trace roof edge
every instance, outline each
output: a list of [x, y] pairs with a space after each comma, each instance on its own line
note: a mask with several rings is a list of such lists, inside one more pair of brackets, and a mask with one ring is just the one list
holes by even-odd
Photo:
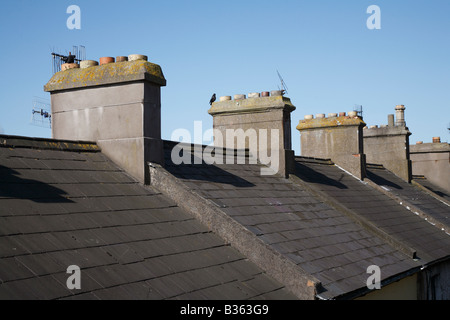
[[101, 151], [96, 142], [87, 141], [83, 141], [63, 140], [46, 138], [34, 137], [29, 137], [10, 135], [0, 135], [0, 148], [24, 148], [46, 150], [71, 151], [84, 152], [99, 152]]

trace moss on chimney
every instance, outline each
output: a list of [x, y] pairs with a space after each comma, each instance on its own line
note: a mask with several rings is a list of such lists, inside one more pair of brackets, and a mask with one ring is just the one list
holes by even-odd
[[68, 89], [81, 88], [104, 85], [128, 82], [133, 81], [143, 80], [155, 83], [161, 86], [166, 86], [166, 81], [160, 66], [143, 60], [130, 61], [106, 64], [99, 66], [95, 66], [82, 69], [71, 69], [55, 73], [49, 81], [44, 87], [44, 91], [48, 92], [59, 91]]

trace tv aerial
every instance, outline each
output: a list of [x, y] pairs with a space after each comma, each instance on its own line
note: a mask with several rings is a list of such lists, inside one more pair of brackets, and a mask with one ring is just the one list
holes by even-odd
[[362, 118], [363, 118], [363, 106], [361, 105], [355, 104], [353, 110], [353, 111], [357, 112], [357, 115]]
[[33, 125], [42, 127], [47, 128], [51, 128], [51, 105], [49, 101], [45, 99], [36, 97], [33, 100], [32, 114], [31, 123]]
[[282, 90], [282, 95], [287, 94], [288, 90], [287, 86], [278, 70], [277, 69], [277, 73], [281, 83], [281, 89], [279, 85], [278, 87], [281, 92]]
[[61, 71], [61, 65], [64, 63], [70, 63], [81, 62], [82, 60], [86, 60], [86, 51], [85, 46], [79, 45], [81, 46], [73, 46], [72, 51], [71, 51], [66, 55], [61, 54], [53, 52], [51, 53], [52, 57], [52, 73], [55, 73]]

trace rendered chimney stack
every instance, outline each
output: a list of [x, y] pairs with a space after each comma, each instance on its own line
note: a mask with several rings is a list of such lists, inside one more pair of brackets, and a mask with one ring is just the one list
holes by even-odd
[[[279, 155], [279, 168], [278, 173], [282, 175], [287, 176], [293, 165], [294, 155], [291, 144], [291, 119], [290, 114], [296, 108], [292, 104], [289, 98], [283, 96], [281, 91], [264, 91], [260, 94], [256, 93], [249, 93], [247, 99], [245, 94], [234, 95], [234, 100], [229, 96], [220, 97], [218, 101], [213, 103], [208, 113], [213, 116], [213, 128], [221, 133], [222, 139], [215, 139], [215, 146], [230, 148], [230, 146], [238, 147], [234, 136], [227, 134], [227, 130], [236, 133], [241, 129], [246, 135], [252, 131], [256, 133], [258, 142], [257, 151], [253, 151], [253, 156], [257, 157], [261, 154], [266, 153], [271, 156], [272, 152]], [[278, 131], [278, 139], [276, 144], [272, 145], [271, 141], [272, 133]], [[265, 146], [260, 144], [262, 138], [266, 138], [268, 143]], [[245, 141], [245, 148], [249, 148], [249, 140], [246, 136]], [[266, 133], [266, 137], [261, 136]]]
[[363, 131], [364, 137], [364, 148], [367, 162], [370, 163], [382, 164], [386, 168], [407, 182], [411, 182], [412, 174], [410, 156], [410, 152], [409, 137], [411, 133], [405, 125], [404, 116], [405, 106], [395, 106], [397, 117], [394, 127], [394, 114], [388, 114], [388, 125], [379, 126], [373, 125]]
[[346, 116], [344, 112], [340, 112], [338, 118], [332, 113], [332, 117], [324, 118], [321, 113], [319, 118], [314, 118], [310, 115], [305, 116], [305, 119], [300, 121], [297, 127], [301, 135], [301, 156], [330, 159], [338, 165], [351, 173], [360, 179], [365, 178], [365, 157], [363, 147], [363, 127], [366, 125], [363, 120], [352, 112], [348, 113], [352, 116]]
[[404, 114], [405, 106], [403, 105], [398, 105], [395, 107], [396, 115], [396, 120], [395, 125], [397, 126], [406, 127], [406, 124]]
[[441, 142], [440, 137], [433, 137], [432, 142], [428, 142], [418, 141], [415, 145], [411, 145], [410, 155], [412, 162], [412, 171], [414, 175], [422, 175], [433, 184], [449, 192], [450, 192], [450, 144], [446, 142]]
[[43, 89], [51, 94], [52, 118], [52, 136], [56, 139], [62, 139], [96, 141], [104, 153], [133, 176], [143, 183], [149, 182], [147, 161], [163, 164], [163, 146], [161, 138], [161, 98], [160, 87], [166, 85], [166, 81], [159, 65], [153, 64], [146, 61], [146, 56], [132, 55], [130, 61], [114, 63], [115, 58], [101, 59], [103, 65], [97, 66], [94, 62], [91, 67], [87, 62], [82, 69], [72, 69], [55, 73]]

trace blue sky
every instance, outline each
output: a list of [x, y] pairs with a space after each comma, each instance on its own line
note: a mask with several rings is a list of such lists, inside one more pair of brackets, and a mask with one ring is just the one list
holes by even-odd
[[[33, 97], [49, 99], [49, 94], [43, 91], [43, 86], [51, 77], [51, 53], [53, 49], [67, 53], [75, 45], [85, 45], [88, 59], [97, 60], [103, 56], [116, 56], [136, 53], [148, 55], [150, 62], [160, 64], [167, 80], [167, 87], [162, 88], [162, 137], [169, 140], [174, 129], [183, 128], [193, 131], [194, 121], [203, 121], [203, 131], [212, 127], [212, 118], [207, 112], [213, 91], [219, 96], [275, 90], [279, 87], [278, 70], [288, 86], [288, 96], [297, 108], [292, 114], [293, 149], [299, 154], [299, 134], [295, 127], [305, 114], [351, 111], [355, 105], [362, 105], [367, 125], [387, 124], [387, 114], [394, 113], [395, 104], [405, 104], [407, 125], [413, 134], [410, 138], [412, 144], [419, 140], [430, 143], [433, 136], [440, 136], [442, 141], [449, 141], [448, 126], [450, 122], [450, 0], [369, 0], [337, 0], [234, 1], [150, 1], [105, 1], [101, 0], [41, 1], [3, 1], [0, 16], [0, 71], [0, 132], [13, 135], [51, 137], [50, 129], [30, 125]], [[81, 30], [69, 30], [65, 24], [69, 15], [65, 10], [73, 4], [81, 8]], [[369, 30], [365, 24], [370, 15], [366, 11], [370, 5], [378, 5], [381, 10], [381, 30]]]

